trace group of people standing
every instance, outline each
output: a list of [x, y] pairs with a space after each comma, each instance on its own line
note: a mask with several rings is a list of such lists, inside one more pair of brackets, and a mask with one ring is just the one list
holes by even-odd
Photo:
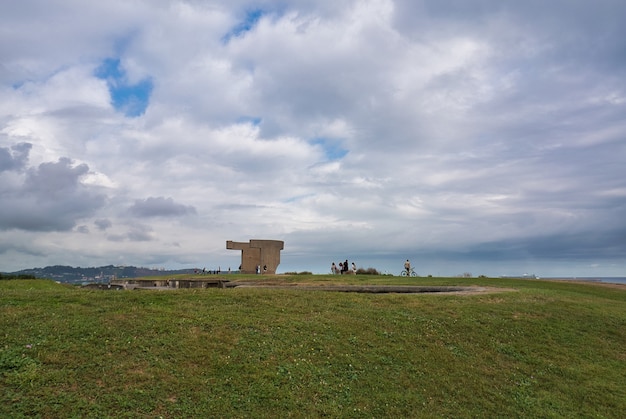
[[337, 266], [334, 261], [331, 266], [331, 272], [334, 274], [356, 274], [357, 269], [355, 264], [353, 261], [350, 269], [350, 267], [347, 259], [346, 258], [345, 262], [340, 262], [338, 266]]

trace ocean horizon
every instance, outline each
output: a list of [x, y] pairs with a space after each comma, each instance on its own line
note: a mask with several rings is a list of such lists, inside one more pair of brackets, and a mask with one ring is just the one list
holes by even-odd
[[587, 282], [598, 282], [620, 284], [626, 284], [626, 277], [543, 277], [540, 279], [553, 280], [565, 280]]

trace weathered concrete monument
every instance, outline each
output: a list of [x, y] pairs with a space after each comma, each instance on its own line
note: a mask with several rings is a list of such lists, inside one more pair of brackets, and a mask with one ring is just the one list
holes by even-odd
[[249, 243], [241, 242], [234, 242], [230, 240], [226, 242], [226, 249], [241, 250], [241, 264], [240, 273], [252, 274], [257, 273], [257, 268], [263, 274], [275, 274], [277, 268], [280, 263], [280, 252], [284, 247], [284, 242], [276, 240], [250, 240]]

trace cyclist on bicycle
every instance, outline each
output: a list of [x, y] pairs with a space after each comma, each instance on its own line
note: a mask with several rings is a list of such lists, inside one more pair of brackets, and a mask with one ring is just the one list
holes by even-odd
[[410, 276], [411, 272], [411, 265], [409, 260], [408, 258], [404, 264], [404, 267], [407, 273], [407, 276]]

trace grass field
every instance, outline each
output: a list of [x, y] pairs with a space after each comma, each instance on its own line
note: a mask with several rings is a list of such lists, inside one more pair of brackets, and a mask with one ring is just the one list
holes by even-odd
[[626, 287], [607, 287], [595, 284], [506, 279], [418, 278], [379, 276], [338, 277], [316, 275], [308, 276], [278, 276], [281, 282], [437, 285], [484, 285], [514, 289], [507, 292], [472, 294], [366, 294], [262, 288], [210, 289], [163, 291], [93, 291], [43, 280], [0, 280], [0, 417], [84, 418], [283, 417], [574, 417], [623, 417], [626, 410]]

